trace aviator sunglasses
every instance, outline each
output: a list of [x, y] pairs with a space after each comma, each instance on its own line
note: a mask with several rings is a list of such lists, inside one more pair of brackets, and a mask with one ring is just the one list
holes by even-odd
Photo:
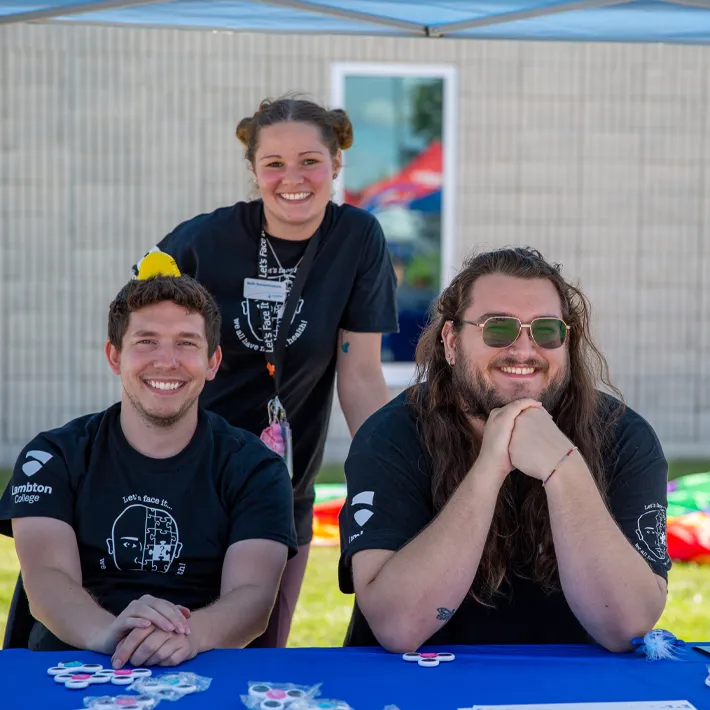
[[523, 324], [518, 318], [510, 316], [492, 316], [481, 322], [462, 320], [463, 323], [479, 327], [482, 331], [483, 342], [488, 346], [495, 348], [506, 348], [514, 344], [519, 337], [523, 328], [527, 328], [534, 343], [542, 349], [556, 349], [562, 347], [566, 340], [570, 327], [561, 319], [553, 317], [544, 317], [536, 318], [528, 324]]

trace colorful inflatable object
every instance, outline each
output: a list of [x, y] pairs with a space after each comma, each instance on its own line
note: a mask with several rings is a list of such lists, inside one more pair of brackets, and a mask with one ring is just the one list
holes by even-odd
[[[668, 483], [667, 538], [668, 552], [672, 560], [677, 561], [710, 564], [710, 472], [687, 475]], [[313, 546], [339, 546], [339, 531], [338, 516], [347, 496], [345, 484], [317, 484], [313, 528]]]
[[340, 541], [339, 536], [339, 527], [338, 516], [347, 496], [345, 484], [316, 484], [316, 496], [314, 505], [313, 536], [312, 545], [317, 546], [338, 546]]
[[687, 475], [668, 483], [667, 537], [668, 553], [673, 561], [694, 562], [702, 564], [710, 564], [710, 472]]

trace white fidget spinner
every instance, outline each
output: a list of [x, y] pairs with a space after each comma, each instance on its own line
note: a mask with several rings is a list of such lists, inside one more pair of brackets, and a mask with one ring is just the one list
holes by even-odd
[[423, 653], [409, 652], [402, 655], [403, 660], [409, 662], [417, 662], [420, 667], [436, 667], [441, 663], [455, 661], [455, 654], [446, 652], [440, 653]]
[[60, 662], [57, 666], [48, 668], [47, 673], [54, 678], [55, 682], [62, 684], [69, 689], [85, 689], [90, 685], [108, 683], [119, 685], [129, 685], [138, 678], [145, 678], [151, 675], [152, 671], [148, 669], [123, 669], [117, 670], [105, 669], [99, 664], [84, 664], [79, 661]]
[[178, 675], [165, 674], [159, 678], [145, 678], [141, 683], [140, 690], [145, 693], [159, 698], [162, 696], [169, 697], [176, 692], [182, 695], [194, 693], [198, 690], [197, 686], [193, 683], [188, 682]]
[[92, 710], [151, 710], [156, 707], [158, 701], [146, 695], [141, 695], [137, 696], [106, 696], [91, 698], [88, 702], [88, 707]]
[[49, 675], [54, 676], [61, 674], [74, 673], [94, 673], [105, 670], [101, 664], [85, 664], [79, 661], [65, 661], [57, 664], [57, 666], [52, 667], [47, 670]]
[[[260, 710], [282, 710], [289, 707], [291, 703], [302, 699], [306, 697], [305, 692], [299, 689], [290, 689], [285, 691], [280, 689], [269, 689], [262, 697], [261, 703], [258, 706]], [[254, 686], [254, 691], [260, 686]], [[251, 694], [258, 695], [258, 691]]]
[[306, 690], [296, 687], [288, 687], [289, 684], [254, 683], [249, 686], [249, 695], [260, 700], [256, 707], [260, 710], [282, 710], [289, 707], [293, 702], [306, 700], [307, 696]]

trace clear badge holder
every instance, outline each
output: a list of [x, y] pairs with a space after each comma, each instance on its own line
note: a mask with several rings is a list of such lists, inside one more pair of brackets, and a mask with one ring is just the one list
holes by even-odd
[[293, 478], [293, 449], [291, 428], [287, 418], [285, 409], [277, 396], [268, 402], [269, 425], [262, 432], [260, 436], [261, 441], [271, 450], [281, 456], [284, 460], [287, 466], [290, 478]]

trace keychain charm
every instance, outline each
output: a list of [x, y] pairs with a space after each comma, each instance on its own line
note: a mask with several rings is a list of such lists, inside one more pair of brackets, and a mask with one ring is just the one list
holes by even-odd
[[277, 396], [268, 402], [269, 425], [262, 432], [260, 436], [261, 441], [271, 450], [279, 455], [285, 460], [290, 477], [293, 478], [293, 463], [291, 431], [286, 415], [286, 411]]

